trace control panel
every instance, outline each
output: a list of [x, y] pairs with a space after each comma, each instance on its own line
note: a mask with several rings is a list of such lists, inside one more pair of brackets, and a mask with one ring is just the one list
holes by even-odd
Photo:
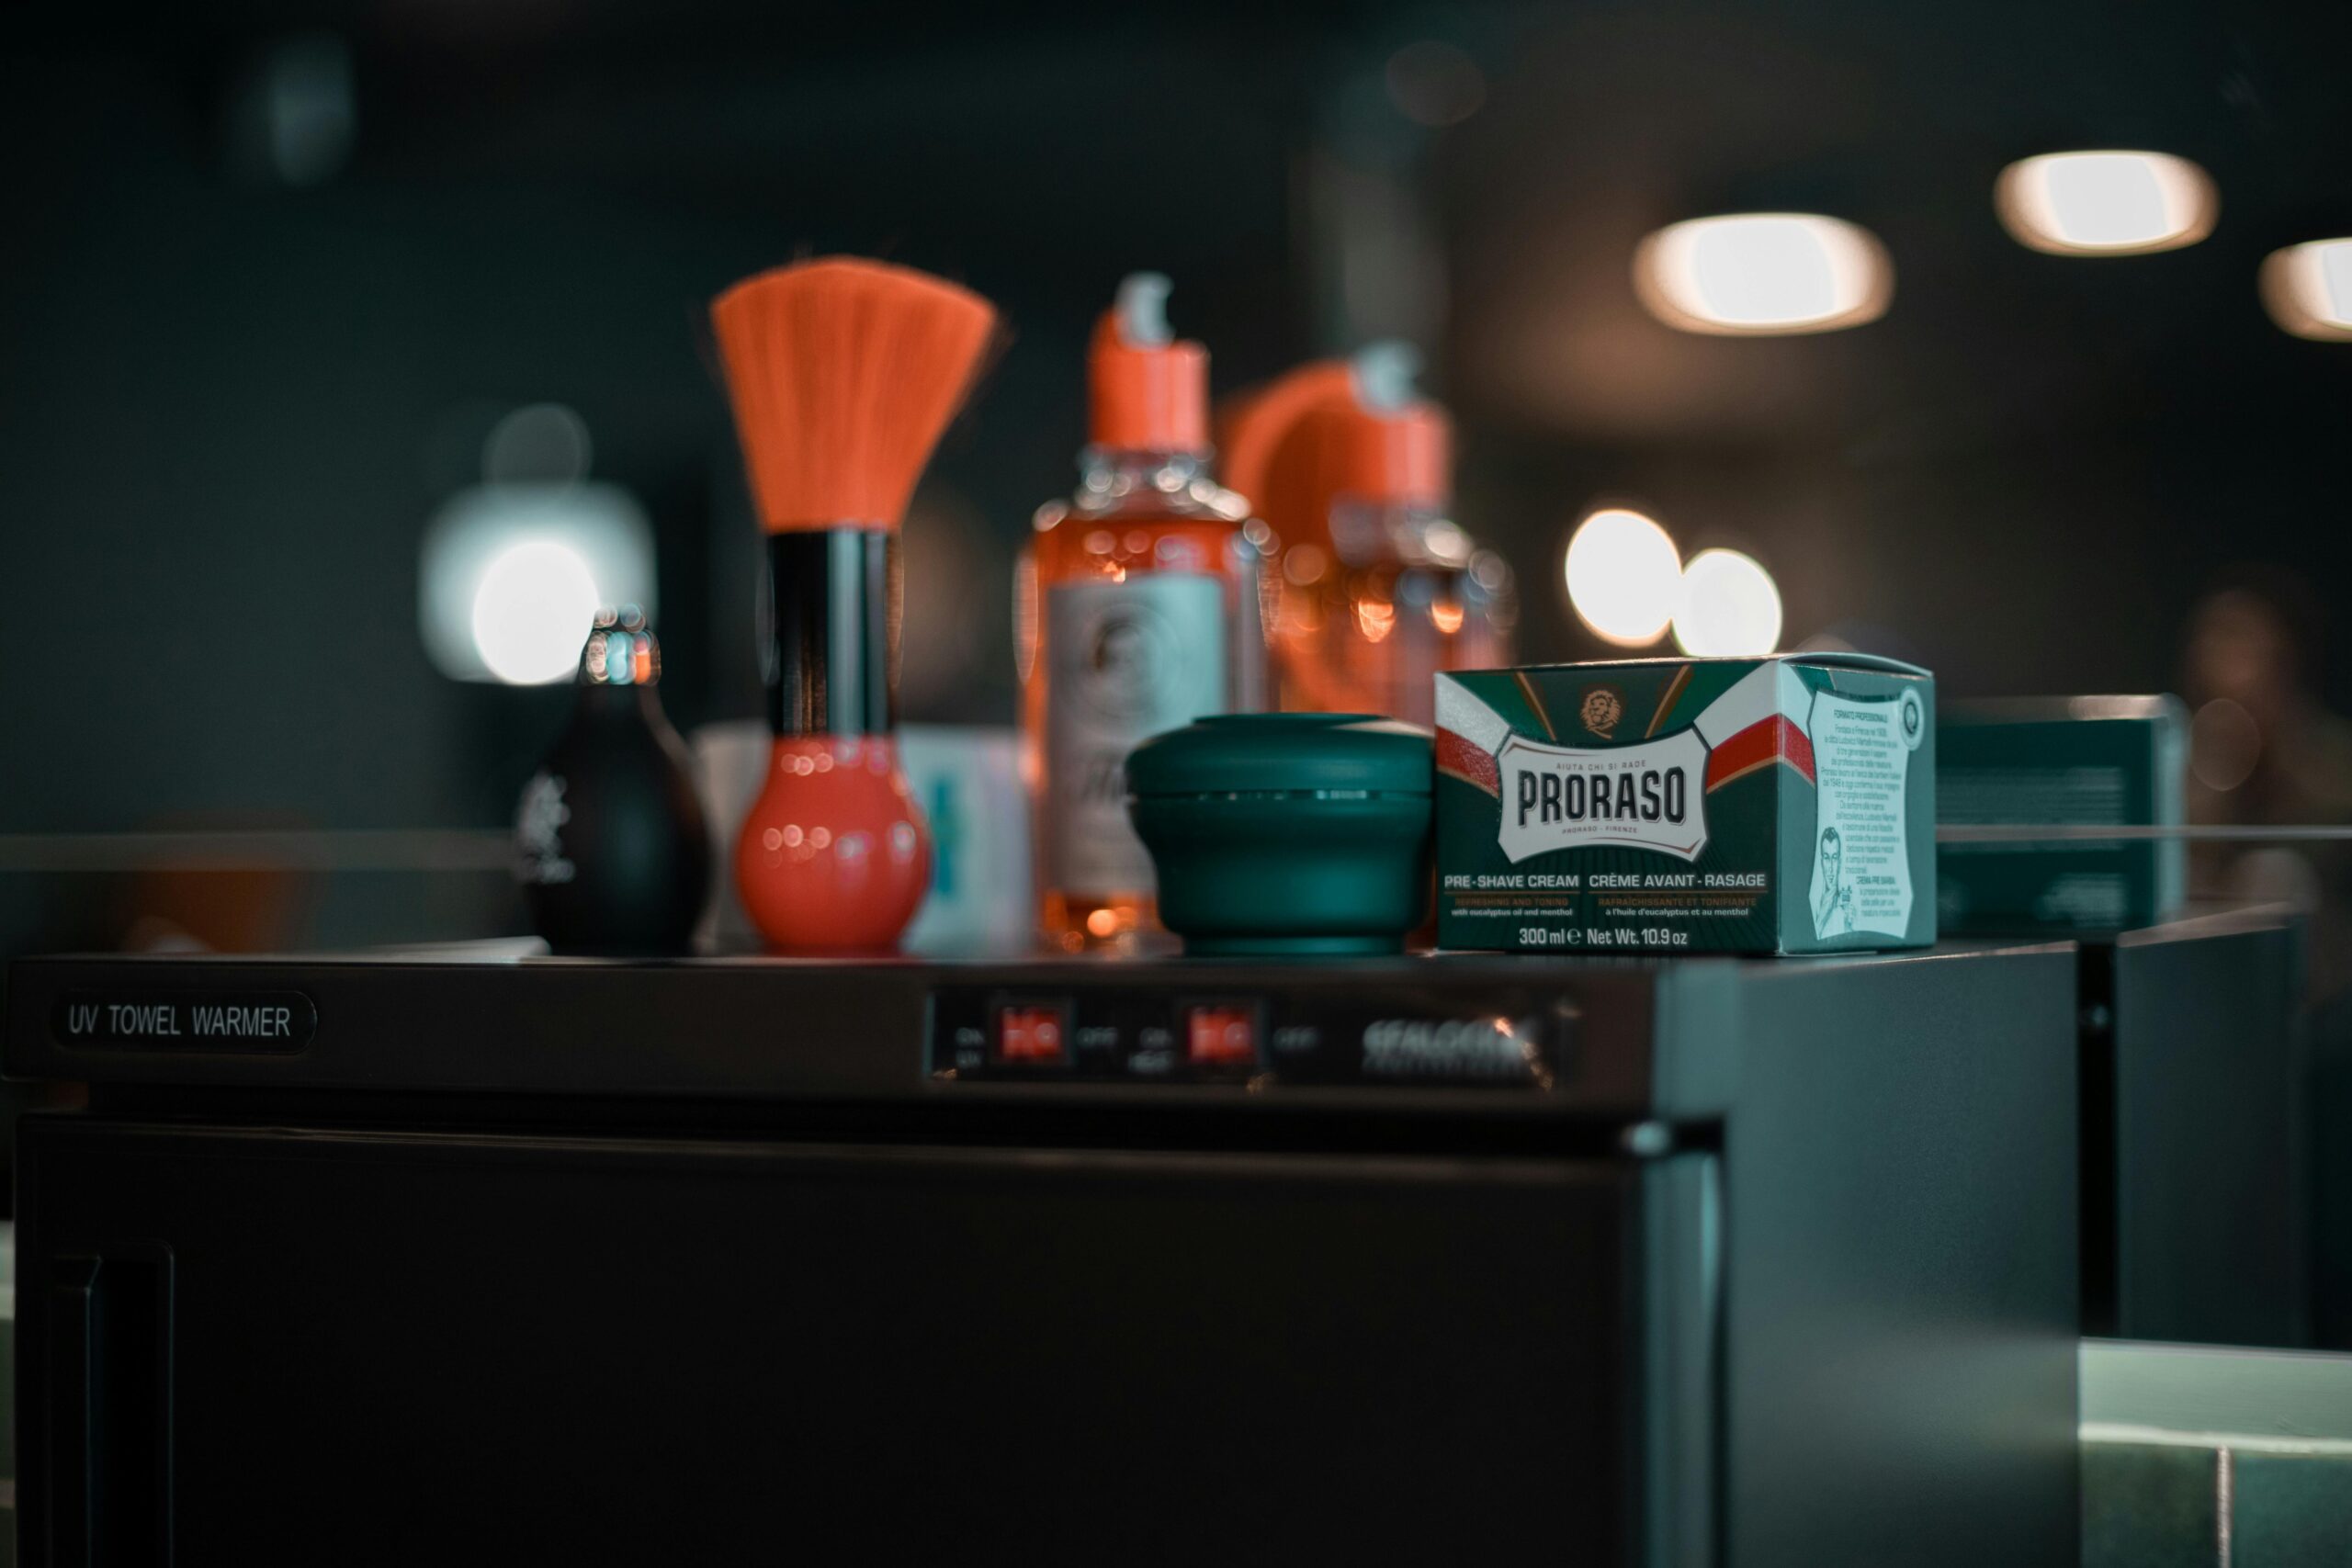
[[1573, 1042], [1575, 1008], [1559, 995], [1509, 987], [1481, 991], [1477, 1008], [1427, 987], [1402, 985], [1305, 992], [1193, 991], [1131, 984], [1013, 989], [978, 986], [939, 987], [930, 998], [929, 1070], [934, 1077], [960, 1080], [1287, 1085], [1440, 1085], [1546, 1090], [1558, 1081]]

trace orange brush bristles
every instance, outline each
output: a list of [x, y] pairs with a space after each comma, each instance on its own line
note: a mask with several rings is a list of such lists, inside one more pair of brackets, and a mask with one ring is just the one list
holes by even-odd
[[844, 526], [895, 528], [943, 430], [966, 400], [995, 326], [994, 308], [967, 290], [912, 269], [854, 259], [827, 258], [781, 267], [739, 283], [713, 302], [712, 316], [756, 505], [768, 532]]

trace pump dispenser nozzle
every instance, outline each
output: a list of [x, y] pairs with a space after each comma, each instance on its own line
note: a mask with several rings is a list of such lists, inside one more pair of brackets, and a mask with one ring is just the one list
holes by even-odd
[[1090, 357], [1091, 440], [1093, 446], [1112, 450], [1192, 454], [1207, 451], [1207, 354], [1199, 343], [1175, 340], [1166, 319], [1166, 302], [1172, 286], [1163, 274], [1136, 272], [1121, 280], [1112, 307], [1098, 321]]
[[1173, 285], [1164, 274], [1137, 272], [1124, 278], [1115, 292], [1113, 311], [1119, 338], [1129, 347], [1164, 347], [1173, 340], [1167, 320], [1166, 304]]
[[1383, 341], [1362, 347], [1347, 363], [1351, 400], [1309, 410], [1300, 420], [1298, 434], [1306, 471], [1324, 496], [1351, 495], [1361, 500], [1443, 505], [1450, 487], [1450, 431], [1442, 412], [1419, 397], [1413, 384], [1422, 363], [1419, 350], [1404, 342]]
[[1386, 340], [1364, 345], [1350, 359], [1350, 379], [1358, 402], [1367, 412], [1394, 415], [1407, 412], [1417, 401], [1415, 384], [1423, 364], [1419, 351], [1410, 344], [1396, 340]]

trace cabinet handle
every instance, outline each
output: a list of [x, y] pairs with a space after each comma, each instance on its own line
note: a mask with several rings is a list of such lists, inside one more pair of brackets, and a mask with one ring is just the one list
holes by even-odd
[[169, 1249], [151, 1244], [133, 1244], [92, 1254], [57, 1256], [51, 1266], [47, 1494], [49, 1561], [53, 1568], [167, 1568], [172, 1557], [173, 1274]]
[[95, 1519], [96, 1456], [95, 1451], [96, 1326], [99, 1259], [94, 1257], [61, 1257], [54, 1262], [50, 1303], [51, 1343], [49, 1407], [49, 1556], [53, 1568], [90, 1568]]

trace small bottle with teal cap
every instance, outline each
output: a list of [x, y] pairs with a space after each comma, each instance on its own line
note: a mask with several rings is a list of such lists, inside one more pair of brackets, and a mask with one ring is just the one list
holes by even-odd
[[1395, 954], [1427, 916], [1430, 902], [1433, 756], [1430, 731], [1372, 714], [1215, 715], [1140, 743], [1127, 758], [1128, 811], [1157, 867], [1160, 919], [1196, 956], [1317, 957]]

